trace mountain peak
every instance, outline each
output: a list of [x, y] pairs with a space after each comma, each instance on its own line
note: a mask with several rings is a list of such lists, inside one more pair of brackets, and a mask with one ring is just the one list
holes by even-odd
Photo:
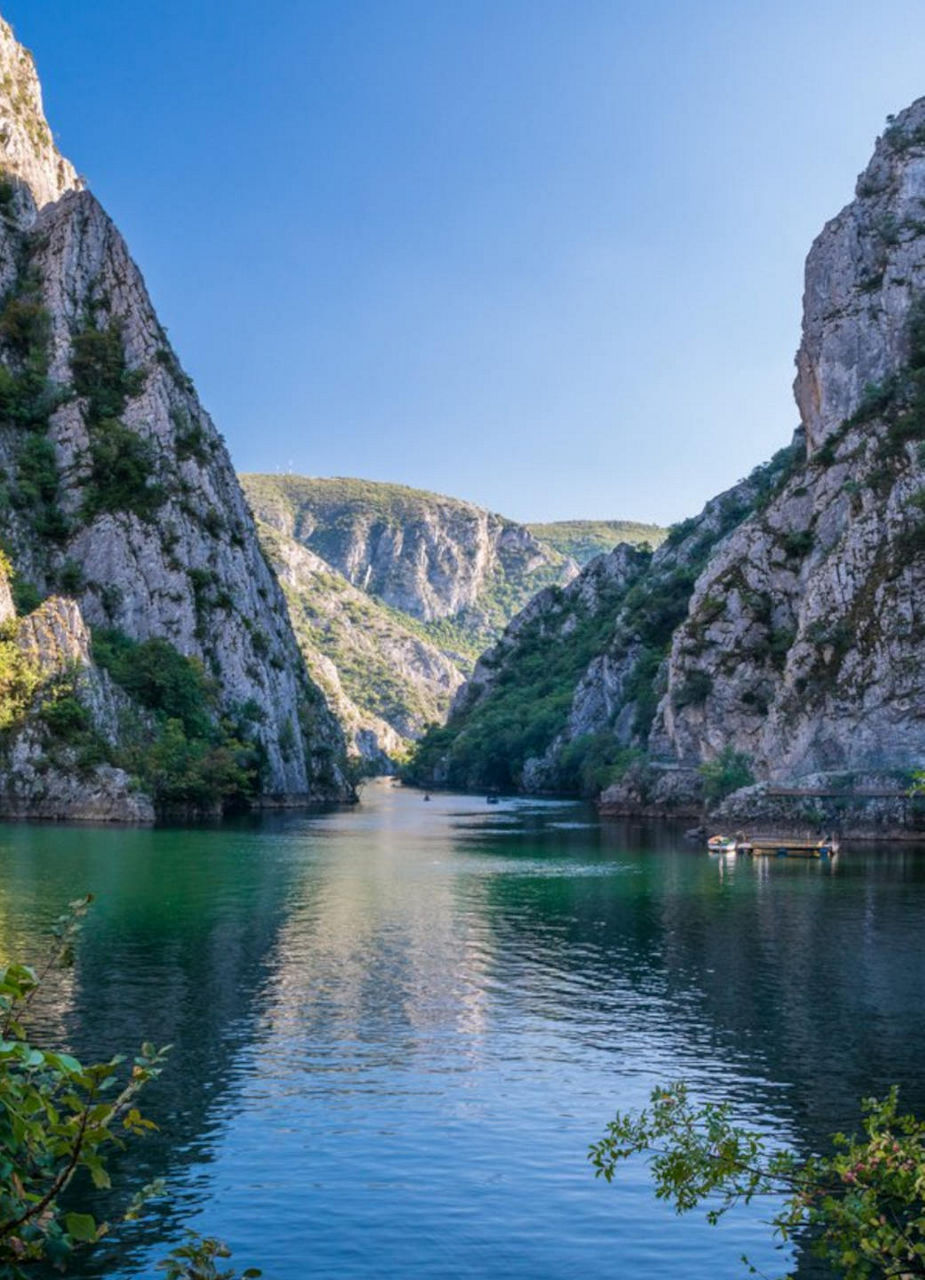
[[10, 25], [0, 16], [0, 167], [8, 174], [21, 180], [30, 191], [37, 209], [57, 200], [68, 191], [81, 189], [84, 184], [69, 161], [58, 151], [44, 113], [41, 87], [32, 54], [17, 41]]

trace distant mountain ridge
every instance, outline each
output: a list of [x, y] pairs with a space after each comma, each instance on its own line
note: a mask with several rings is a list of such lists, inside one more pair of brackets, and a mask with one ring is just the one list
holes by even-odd
[[463, 655], [474, 660], [487, 638], [494, 637], [512, 614], [544, 586], [573, 578], [578, 567], [569, 557], [541, 541], [522, 525], [460, 499], [390, 483], [344, 478], [248, 475], [240, 477], [256, 514], [265, 523], [290, 536], [330, 564], [354, 586], [426, 626], [449, 622], [458, 629]]
[[[263, 547], [283, 584], [296, 632], [313, 678], [326, 690], [357, 752], [381, 767], [400, 756], [429, 723], [444, 721], [452, 699], [480, 652], [500, 635], [510, 618], [547, 586], [566, 586], [578, 573], [579, 561], [522, 525], [460, 499], [395, 484], [348, 478], [325, 478], [284, 475], [244, 475], [239, 477], [255, 516]], [[571, 522], [566, 536], [584, 538], [583, 560], [594, 537], [611, 543], [597, 522]], [[657, 538], [661, 529], [606, 521], [611, 534], [623, 529]]]
[[609, 520], [574, 520], [543, 523], [531, 522], [525, 525], [538, 539], [576, 561], [582, 567], [597, 555], [609, 553], [620, 543], [635, 545], [648, 544], [655, 551], [667, 537], [668, 530], [656, 524], [619, 520]]

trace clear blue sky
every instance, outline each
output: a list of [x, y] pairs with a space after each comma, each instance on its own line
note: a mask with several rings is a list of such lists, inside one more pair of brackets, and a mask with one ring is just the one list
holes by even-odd
[[173, 340], [242, 470], [287, 470], [391, 480], [453, 493], [522, 519], [622, 516], [670, 521], [690, 513], [788, 440], [797, 418], [791, 392], [805, 252], [824, 222], [847, 201], [885, 116], [925, 92], [925, 4], [916, 0], [380, 0], [0, 0], [0, 8], [38, 59], [52, 129], [125, 233]]

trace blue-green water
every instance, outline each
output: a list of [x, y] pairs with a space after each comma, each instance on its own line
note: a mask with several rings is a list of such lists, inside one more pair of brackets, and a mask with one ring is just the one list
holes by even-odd
[[655, 1204], [641, 1167], [610, 1187], [594, 1180], [585, 1153], [615, 1110], [643, 1103], [653, 1083], [683, 1077], [804, 1147], [857, 1120], [857, 1099], [898, 1081], [908, 1105], [925, 1113], [925, 854], [907, 849], [848, 848], [834, 865], [776, 860], [716, 861], [669, 831], [602, 823], [580, 805], [437, 796], [426, 805], [419, 794], [376, 782], [358, 809], [206, 829], [130, 831], [0, 825], [0, 952], [31, 955], [63, 902], [89, 890], [98, 896], [73, 971], [41, 1014], [43, 1028], [92, 1058], [152, 1040], [175, 1045], [168, 1070], [146, 1098], [162, 1132], [118, 1159], [121, 1181], [167, 1176], [172, 1200], [124, 1233], [82, 1275], [146, 1276], [185, 1223], [228, 1239], [239, 1265], [259, 1264], [269, 1280], [321, 1277], [635, 1277], [701, 1280], [745, 1274], [738, 1261], [743, 1250], [772, 1275], [787, 1263], [768, 1246], [762, 1205], [736, 1215], [717, 1230]]

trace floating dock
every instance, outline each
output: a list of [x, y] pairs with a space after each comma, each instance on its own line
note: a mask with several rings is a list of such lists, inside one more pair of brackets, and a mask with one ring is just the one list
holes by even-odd
[[748, 854], [756, 856], [788, 856], [810, 858], [828, 858], [838, 853], [838, 841], [831, 837], [821, 839], [809, 837], [771, 836], [746, 837], [743, 833], [733, 837], [718, 835], [711, 837], [708, 842], [708, 851], [712, 854], [731, 856], [739, 854]]
[[810, 858], [825, 858], [833, 856], [838, 852], [838, 842], [833, 839], [805, 839], [790, 837], [754, 837], [739, 846], [740, 850], [758, 856], [790, 856]]

